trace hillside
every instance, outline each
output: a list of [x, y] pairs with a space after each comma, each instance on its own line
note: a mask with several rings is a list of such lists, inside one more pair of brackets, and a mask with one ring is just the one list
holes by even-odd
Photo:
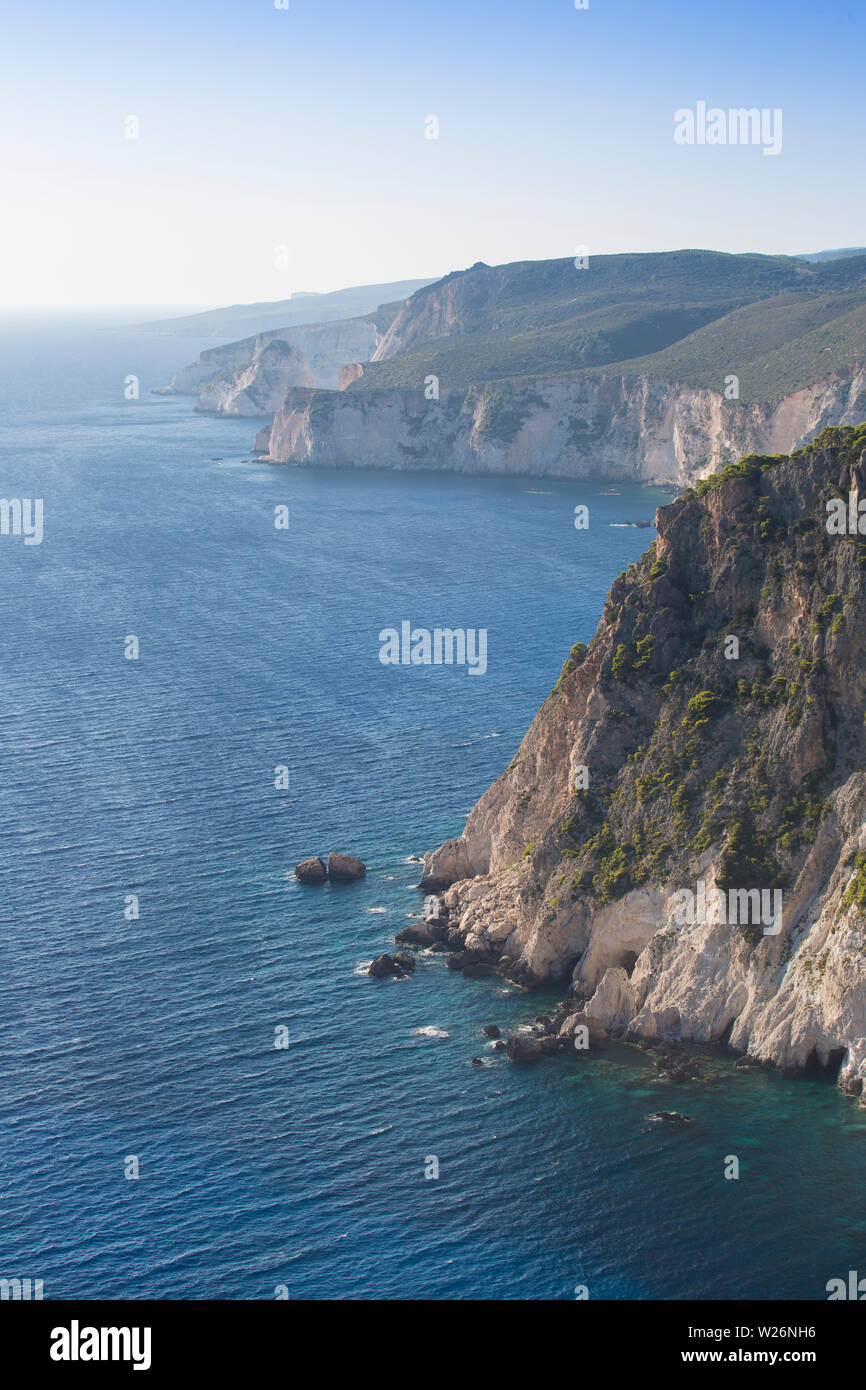
[[[647, 255], [595, 257], [580, 271], [571, 259], [490, 267], [480, 264], [414, 293], [396, 317], [362, 378], [350, 388], [354, 391], [418, 387], [430, 373], [438, 376], [443, 387], [453, 390], [486, 381], [606, 367], [641, 374], [650, 356], [662, 379], [680, 379], [719, 389], [742, 355], [736, 349], [737, 321], [716, 341], [709, 327], [759, 303], [770, 306], [778, 337], [784, 340], [786, 317], [794, 324], [788, 335], [802, 336], [795, 317], [819, 324], [866, 304], [866, 256], [811, 264], [794, 258], [684, 251]], [[803, 385], [847, 362], [849, 337], [857, 331], [854, 325], [840, 327], [840, 342], [818, 363], [819, 376], [807, 377], [816, 356], [828, 343], [804, 345], [801, 355], [767, 372], [768, 395], [757, 392], [748, 399], [773, 399], [791, 378]], [[743, 320], [746, 330], [758, 335], [764, 316], [759, 311]]]
[[[461, 835], [425, 858], [422, 888], [442, 893], [451, 944], [467, 952], [459, 964], [490, 966], [524, 983], [571, 980], [572, 1000], [562, 1029], [566, 1040], [582, 1020], [596, 1035], [623, 1034], [631, 1040], [724, 1041], [756, 1060], [788, 1068], [832, 1064], [844, 1089], [859, 1095], [866, 1079], [866, 734], [866, 613], [863, 606], [866, 541], [827, 530], [828, 504], [866, 499], [866, 428], [827, 430], [796, 456], [746, 458], [657, 512], [658, 539], [641, 561], [615, 580], [596, 634], [587, 646], [578, 642], [509, 766], [475, 806]], [[753, 891], [766, 892], [773, 912], [757, 914]]]
[[414, 279], [366, 286], [359, 286], [322, 294], [299, 294], [283, 300], [231, 306], [189, 315], [134, 325], [138, 330], [163, 335], [240, 339], [291, 327], [369, 316], [384, 304], [403, 300], [431, 281], [424, 279]]
[[[799, 258], [689, 251], [592, 257], [583, 269], [571, 259], [476, 266], [379, 305], [364, 318], [275, 329], [206, 351], [165, 389], [197, 393], [197, 410], [271, 417], [256, 439], [256, 448], [273, 461], [333, 467], [383, 467], [690, 482], [745, 452], [789, 452], [827, 425], [857, 425], [866, 415], [866, 256], [831, 257], [812, 264]], [[740, 394], [733, 400], [724, 393], [728, 377], [737, 376]]]
[[832, 371], [861, 362], [866, 354], [866, 281], [860, 289], [828, 295], [790, 294], [775, 296], [737, 310], [701, 328], [660, 351], [611, 363], [609, 369], [633, 372], [722, 391], [729, 372], [737, 374], [741, 402], [775, 401], [827, 377]]

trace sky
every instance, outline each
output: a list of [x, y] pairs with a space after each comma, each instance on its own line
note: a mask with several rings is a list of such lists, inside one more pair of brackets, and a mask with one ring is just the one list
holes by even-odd
[[[48, 0], [27, 6], [0, 0], [0, 306], [201, 308], [287, 298], [292, 293], [439, 275], [471, 265], [574, 255], [696, 247], [784, 254], [866, 243], [866, 103], [861, 99], [866, 6], [846, 0], [591, 0], [580, 10], [572, 0], [323, 0], [185, 0]], [[708, 107], [782, 111], [782, 150], [767, 156], [760, 144], [677, 144], [675, 112]]]

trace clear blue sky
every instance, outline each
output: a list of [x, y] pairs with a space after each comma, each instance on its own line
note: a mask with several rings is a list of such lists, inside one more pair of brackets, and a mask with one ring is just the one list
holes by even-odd
[[[268, 0], [86, 0], [22, 5], [2, 2], [4, 80], [0, 86], [2, 304], [217, 305], [414, 276], [433, 276], [472, 264], [569, 255], [581, 243], [595, 253], [700, 246], [733, 251], [794, 252], [866, 242], [864, 56], [866, 52], [866, 7], [842, 0], [726, 0], [594, 0], [580, 12], [570, 0], [295, 0], [285, 12]], [[752, 147], [679, 146], [673, 141], [674, 111], [697, 104], [783, 109], [783, 149], [777, 158]], [[140, 119], [140, 139], [124, 139], [124, 118]], [[439, 140], [424, 139], [426, 116], [440, 122]], [[273, 264], [277, 246], [288, 247], [286, 269]]]

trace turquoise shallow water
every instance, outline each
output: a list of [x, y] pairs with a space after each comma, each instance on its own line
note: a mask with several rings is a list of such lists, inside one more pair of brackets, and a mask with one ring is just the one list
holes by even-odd
[[[193, 416], [190, 401], [150, 396], [201, 344], [18, 321], [0, 339], [1, 495], [43, 497], [46, 540], [37, 548], [3, 537], [0, 762], [0, 1277], [43, 1277], [46, 1297], [271, 1298], [280, 1283], [296, 1298], [571, 1298], [577, 1283], [599, 1298], [823, 1298], [827, 1279], [866, 1267], [866, 1235], [858, 1213], [866, 1124], [856, 1106], [820, 1080], [733, 1073], [730, 1060], [704, 1054], [702, 1084], [659, 1085], [650, 1060], [630, 1048], [518, 1070], [487, 1048], [481, 1026], [524, 1024], [554, 1000], [487, 980], [467, 982], [427, 955], [411, 980], [371, 982], [362, 969], [418, 907], [416, 854], [459, 832], [469, 807], [507, 763], [574, 641], [592, 636], [610, 580], [645, 548], [653, 533], [609, 524], [653, 515], [658, 493], [556, 482], [275, 469], [249, 460], [254, 423]], [[417, 625], [487, 628], [489, 672], [381, 666], [377, 633], [406, 619]], [[333, 848], [362, 854], [371, 869], [363, 884], [304, 890], [290, 875], [296, 859]], [[689, 1130], [666, 1133], [646, 1120], [659, 1107], [693, 1115]], [[590, 504], [590, 531], [574, 532], [573, 507]], [[141, 375], [141, 400], [123, 400], [123, 378]], [[740, 1180], [723, 1180], [725, 1155], [741, 1157]], [[290, 506], [290, 531], [274, 531], [273, 508]], [[128, 633], [141, 641], [139, 662], [122, 659]], [[275, 765], [290, 767], [290, 790], [274, 790]], [[140, 919], [124, 919], [126, 895], [140, 897]], [[426, 1156], [439, 1158], [440, 1179], [424, 1180]], [[128, 1155], [139, 1159], [139, 1180], [123, 1177]], [[273, 1048], [277, 1026], [289, 1028], [289, 1048]]]

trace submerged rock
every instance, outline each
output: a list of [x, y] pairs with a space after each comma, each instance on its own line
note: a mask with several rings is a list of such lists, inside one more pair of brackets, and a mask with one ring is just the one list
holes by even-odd
[[305, 884], [320, 884], [325, 882], [328, 876], [328, 869], [324, 861], [319, 857], [312, 857], [299, 862], [295, 867], [294, 874], [298, 881]]
[[354, 856], [331, 852], [328, 856], [328, 863], [327, 868], [329, 877], [333, 881], [353, 881], [363, 878], [366, 874], [366, 866], [362, 861]]
[[674, 1128], [681, 1128], [688, 1124], [693, 1123], [692, 1118], [681, 1114], [679, 1112], [665, 1111], [660, 1111], [650, 1115], [650, 1120], [654, 1122], [659, 1122]]

